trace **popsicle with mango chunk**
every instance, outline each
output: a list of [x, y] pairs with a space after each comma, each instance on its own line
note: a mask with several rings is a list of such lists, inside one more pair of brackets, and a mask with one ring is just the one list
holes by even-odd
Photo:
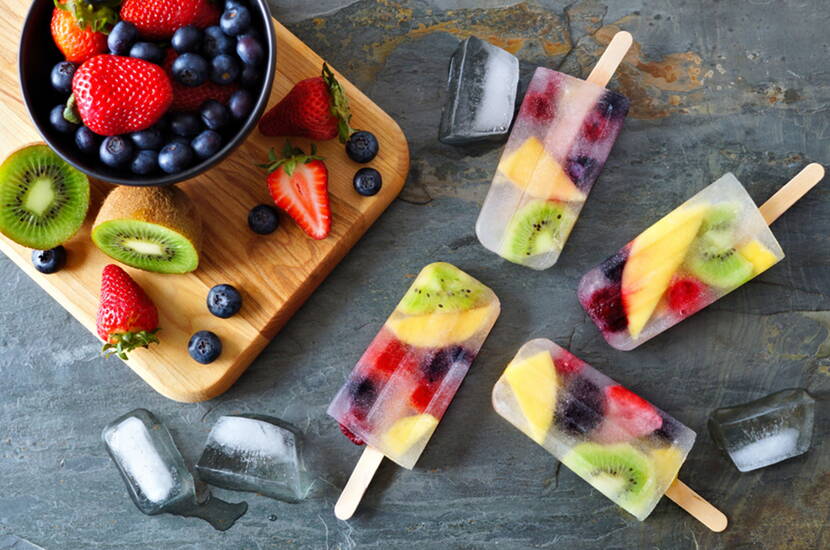
[[677, 479], [678, 473], [693, 445], [696, 433], [653, 405], [549, 340], [536, 338], [522, 346], [494, 387], [492, 394], [493, 406], [497, 413], [545, 449], [608, 498], [642, 521], [650, 514], [664, 494], [679, 504], [714, 531], [723, 531], [728, 518]]
[[428, 265], [419, 273], [409, 289], [369, 346], [328, 408], [328, 414], [338, 422], [345, 435], [355, 443], [367, 446], [335, 508], [336, 517], [343, 519], [351, 517], [383, 456], [408, 469], [413, 468], [455, 394], [500, 313], [500, 303], [491, 289], [451, 264], [438, 262]]
[[824, 168], [818, 164], [810, 164], [759, 208], [735, 176], [728, 173], [701, 191], [650, 227], [619, 251], [583, 276], [578, 289], [578, 300], [611, 346], [623, 350], [631, 350], [722, 297], [768, 269], [784, 258], [784, 253], [768, 226], [824, 177]]

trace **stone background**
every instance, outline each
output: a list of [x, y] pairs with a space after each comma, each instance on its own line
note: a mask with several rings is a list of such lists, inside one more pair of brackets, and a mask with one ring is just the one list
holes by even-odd
[[[706, 416], [715, 407], [740, 403], [786, 387], [803, 386], [819, 393], [830, 389], [830, 182], [812, 192], [773, 226], [789, 257], [757, 280], [634, 352], [618, 352], [606, 345], [575, 299], [579, 276], [683, 200], [726, 172], [733, 171], [760, 203], [809, 160], [830, 163], [829, 13], [823, 0], [749, 0], [745, 2], [652, 0], [506, 2], [502, 1], [274, 0], [275, 15], [400, 122], [412, 146], [412, 172], [402, 195], [229, 392], [212, 402], [183, 406], [159, 396], [118, 361], [101, 359], [97, 341], [3, 256], [0, 267], [0, 534], [15, 533], [51, 549], [204, 549], [377, 548], [381, 549], [578, 548], [816, 549], [830, 547], [830, 412], [825, 401], [820, 410], [812, 450], [804, 456], [753, 473], [739, 474], [714, 447], [706, 431]], [[540, 273], [509, 264], [486, 252], [475, 240], [473, 225], [499, 156], [498, 146], [459, 150], [436, 141], [447, 61], [459, 41], [472, 33], [515, 52], [524, 62], [545, 64], [584, 77], [611, 34], [618, 29], [631, 30], [637, 43], [612, 86], [632, 98], [633, 111], [557, 267]], [[501, 318], [414, 472], [384, 463], [356, 516], [349, 524], [336, 520], [331, 509], [359, 454], [324, 413], [329, 401], [419, 268], [434, 260], [449, 260], [493, 287], [505, 307]], [[532, 337], [550, 337], [698, 431], [698, 440], [680, 476], [729, 515], [732, 524], [724, 534], [713, 535], [665, 498], [644, 524], [623, 512], [497, 416], [490, 407], [489, 390], [519, 345]], [[171, 516], [146, 517], [136, 510], [98, 437], [106, 422], [138, 406], [150, 409], [169, 425], [187, 460], [195, 461], [212, 423], [224, 413], [252, 412], [277, 415], [303, 429], [316, 482], [307, 501], [291, 506], [251, 494], [216, 493], [250, 502], [249, 512], [229, 532], [217, 533], [202, 521]]]

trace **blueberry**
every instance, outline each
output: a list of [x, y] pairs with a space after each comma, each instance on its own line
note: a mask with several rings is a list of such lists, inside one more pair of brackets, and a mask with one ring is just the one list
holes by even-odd
[[453, 365], [464, 361], [471, 356], [460, 346], [454, 346], [442, 349], [438, 351], [427, 361], [420, 366], [425, 379], [429, 383], [439, 383], [444, 377]]
[[181, 172], [188, 168], [192, 163], [194, 158], [194, 153], [190, 145], [186, 143], [172, 142], [163, 147], [158, 156], [158, 162], [159, 166], [165, 173], [172, 174]]
[[131, 164], [131, 170], [134, 174], [143, 175], [147, 175], [155, 172], [158, 168], [158, 152], [151, 150], [140, 150], [135, 156]]
[[277, 209], [269, 205], [262, 204], [251, 209], [248, 215], [248, 224], [251, 230], [258, 234], [264, 235], [272, 233], [279, 227], [279, 215]]
[[68, 121], [64, 117], [65, 105], [56, 105], [50, 112], [49, 120], [53, 128], [62, 133], [68, 133], [76, 131], [78, 125]]
[[207, 81], [209, 74], [209, 69], [208, 62], [200, 55], [193, 53], [183, 53], [173, 62], [171, 71], [173, 76], [176, 81], [186, 86], [195, 87], [200, 85]]
[[215, 84], [226, 85], [232, 83], [237, 79], [240, 73], [240, 68], [236, 59], [232, 56], [228, 54], [221, 54], [211, 59], [210, 78]]
[[607, 279], [613, 283], [619, 283], [621, 280], [623, 270], [629, 255], [629, 248], [625, 247], [620, 251], [603, 261], [600, 265], [601, 270]]
[[371, 196], [375, 195], [381, 190], [382, 184], [382, 178], [380, 173], [374, 168], [363, 168], [358, 170], [353, 179], [353, 185], [355, 189], [360, 195], [367, 196]]
[[80, 126], [75, 133], [75, 142], [78, 149], [85, 154], [93, 154], [98, 151], [99, 143], [99, 137], [86, 126]]
[[129, 53], [130, 57], [142, 59], [151, 63], [160, 64], [164, 61], [166, 55], [164, 49], [154, 43], [146, 42], [137, 42], [130, 48]]
[[192, 335], [188, 343], [188, 354], [196, 361], [203, 364], [209, 364], [218, 358], [222, 351], [222, 343], [218, 336], [212, 332], [203, 330], [197, 332]]
[[559, 428], [566, 433], [576, 436], [583, 435], [589, 432], [603, 420], [604, 398], [601, 390], [593, 381], [578, 375], [567, 387], [567, 392], [563, 392], [563, 398], [558, 401], [554, 418]]
[[115, 168], [123, 166], [130, 162], [133, 156], [134, 148], [131, 141], [123, 136], [108, 136], [102, 142], [99, 149], [100, 160], [106, 165]]
[[65, 61], [63, 61], [55, 65], [52, 69], [50, 75], [51, 84], [56, 91], [67, 94], [72, 93], [72, 81], [76, 68], [75, 64]]
[[244, 35], [238, 39], [236, 47], [236, 53], [243, 62], [248, 65], [257, 65], [261, 64], [265, 57], [265, 52], [259, 41], [251, 35]]
[[370, 379], [366, 377], [357, 377], [349, 381], [348, 387], [348, 391], [351, 397], [351, 405], [358, 417], [365, 418], [378, 396], [378, 390], [374, 382]]
[[202, 121], [206, 127], [212, 130], [218, 130], [226, 126], [230, 121], [231, 116], [229, 110], [221, 103], [215, 100], [207, 100], [200, 106], [200, 113]]
[[247, 88], [255, 88], [261, 84], [262, 72], [256, 67], [252, 65], [244, 65], [240, 78], [240, 83]]
[[212, 287], [207, 296], [207, 306], [210, 312], [217, 317], [224, 318], [228, 318], [236, 314], [240, 309], [242, 305], [242, 296], [236, 288], [227, 284], [221, 284]]
[[234, 40], [226, 35], [219, 26], [213, 26], [205, 29], [202, 51], [206, 57], [211, 58], [215, 57], [221, 54], [230, 54], [234, 52], [235, 48], [235, 44]]
[[367, 131], [357, 131], [351, 135], [346, 144], [346, 152], [350, 159], [359, 163], [367, 163], [374, 159], [378, 153], [379, 149], [379, 145], [375, 136], [371, 133]]
[[49, 250], [33, 250], [31, 257], [33, 265], [38, 272], [45, 274], [52, 274], [62, 269], [65, 264], [67, 255], [65, 248], [62, 246], [58, 246]]
[[567, 160], [567, 172], [573, 182], [579, 187], [584, 190], [588, 190], [599, 174], [602, 167], [595, 159], [587, 156], [578, 156]]
[[606, 91], [603, 96], [597, 104], [596, 108], [599, 113], [604, 116], [611, 119], [623, 119], [628, 114], [629, 106], [629, 101], [625, 96], [611, 91]]
[[149, 150], [159, 150], [164, 144], [164, 139], [162, 131], [157, 124], [149, 128], [130, 134], [131, 139], [137, 148]]
[[246, 7], [239, 5], [226, 10], [222, 15], [220, 19], [220, 26], [223, 32], [229, 36], [237, 36], [243, 34], [250, 29], [252, 21], [250, 12]]
[[171, 45], [177, 53], [198, 52], [203, 40], [203, 31], [197, 27], [192, 25], [188, 25], [180, 28], [175, 31], [171, 40]]
[[198, 134], [203, 128], [201, 119], [197, 114], [190, 112], [182, 112], [173, 115], [170, 122], [171, 133], [176, 136], [188, 137], [192, 137]]
[[656, 429], [653, 433], [654, 436], [665, 444], [670, 445], [675, 441], [681, 430], [680, 426], [672, 419], [663, 413], [659, 413], [662, 419], [662, 423], [660, 428]]
[[237, 90], [230, 97], [228, 104], [231, 114], [236, 120], [241, 120], [247, 117], [252, 112], [254, 105], [254, 99], [252, 94], [246, 90]]
[[133, 24], [126, 21], [121, 21], [112, 28], [108, 37], [107, 42], [109, 49], [113, 54], [120, 55], [127, 55], [138, 36], [137, 28]]
[[191, 146], [196, 155], [202, 160], [207, 159], [215, 155], [222, 148], [222, 138], [220, 134], [213, 130], [205, 130], [195, 137], [191, 142]]

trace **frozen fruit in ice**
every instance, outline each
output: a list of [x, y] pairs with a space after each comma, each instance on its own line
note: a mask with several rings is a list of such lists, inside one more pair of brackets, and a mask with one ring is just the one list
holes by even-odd
[[602, 166], [597, 160], [587, 156], [581, 155], [567, 160], [567, 172], [573, 182], [582, 189], [588, 188], [594, 181], [601, 170]]
[[604, 396], [599, 387], [589, 379], [582, 377], [575, 377], [568, 385], [557, 404], [554, 418], [559, 429], [571, 435], [582, 435], [591, 431], [602, 421], [604, 408]]
[[370, 367], [373, 371], [390, 375], [400, 368], [410, 371], [417, 367], [418, 359], [412, 349], [398, 339], [389, 331], [382, 329], [367, 349], [360, 362]]
[[750, 262], [753, 266], [755, 275], [767, 270], [767, 269], [779, 261], [773, 252], [768, 249], [764, 244], [757, 240], [753, 240], [743, 245], [738, 248], [738, 253]]
[[390, 452], [396, 456], [404, 454], [418, 442], [429, 437], [436, 428], [439, 420], [430, 414], [419, 414], [411, 416], [404, 417], [396, 421], [382, 436], [385, 448], [389, 449]]
[[605, 387], [605, 420], [597, 435], [598, 440], [604, 442], [622, 442], [648, 435], [662, 426], [662, 417], [653, 405], [624, 387], [619, 385]]
[[574, 202], [581, 202], [585, 201], [585, 196], [574, 184], [559, 164], [545, 149], [541, 141], [537, 138], [532, 136], [524, 141], [520, 147], [504, 157], [499, 164], [498, 170], [508, 178], [511, 182], [531, 195], [538, 198]]
[[354, 434], [354, 433], [345, 426], [343, 424], [339, 424], [339, 427], [342, 433], [351, 441], [355, 444], [360, 446], [365, 444], [365, 442]]
[[682, 277], [674, 280], [671, 284], [667, 292], [667, 302], [670, 309], [682, 316], [687, 316], [697, 311], [705, 304], [706, 286], [700, 281], [692, 277]]
[[552, 358], [549, 352], [545, 350], [530, 357], [511, 362], [506, 369], [503, 376], [509, 385], [527, 424], [528, 435], [536, 442], [543, 443], [553, 421], [558, 389], [557, 372]]
[[628, 326], [628, 322], [622, 300], [621, 287], [615, 283], [597, 290], [590, 296], [589, 301], [586, 307], [586, 311], [595, 323], [604, 331], [617, 332], [624, 330]]
[[605, 260], [600, 264], [600, 268], [604, 276], [613, 283], [617, 283], [621, 282], [623, 270], [629, 254], [629, 247], [627, 246]]

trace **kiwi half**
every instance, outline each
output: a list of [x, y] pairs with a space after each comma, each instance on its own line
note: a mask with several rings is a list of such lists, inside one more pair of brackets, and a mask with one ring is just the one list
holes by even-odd
[[455, 312], [468, 310], [474, 307], [479, 301], [486, 288], [479, 282], [451, 264], [441, 262], [437, 262], [424, 267], [399, 304], [398, 309], [403, 313], [410, 315], [428, 314], [435, 311], [448, 312]]
[[638, 518], [650, 511], [648, 507], [654, 501], [655, 479], [655, 468], [647, 456], [630, 445], [626, 444], [603, 445], [589, 442], [577, 445], [562, 459], [563, 463], [601, 492]]
[[79, 230], [86, 216], [90, 199], [90, 188], [87, 176], [70, 166], [46, 145], [39, 144], [22, 148], [10, 155], [0, 166], [0, 233], [24, 246], [40, 250], [51, 249], [65, 242]]
[[202, 223], [195, 206], [184, 192], [174, 187], [131, 187], [121, 186], [112, 191], [103, 203], [92, 229], [92, 238], [97, 247], [113, 258], [125, 264], [136, 268], [159, 273], [185, 273], [193, 271], [198, 267], [202, 227]]
[[687, 269], [708, 286], [724, 289], [730, 289], [739, 286], [752, 277], [754, 270], [753, 264], [739, 254], [733, 246], [735, 238], [734, 234], [741, 208], [738, 203], [720, 203], [713, 206], [705, 216], [698, 236], [690, 248], [686, 261]]
[[550, 201], [533, 201], [521, 208], [513, 217], [505, 233], [502, 252], [504, 257], [512, 262], [523, 263], [530, 257], [560, 249], [574, 223], [574, 215], [561, 203]]

